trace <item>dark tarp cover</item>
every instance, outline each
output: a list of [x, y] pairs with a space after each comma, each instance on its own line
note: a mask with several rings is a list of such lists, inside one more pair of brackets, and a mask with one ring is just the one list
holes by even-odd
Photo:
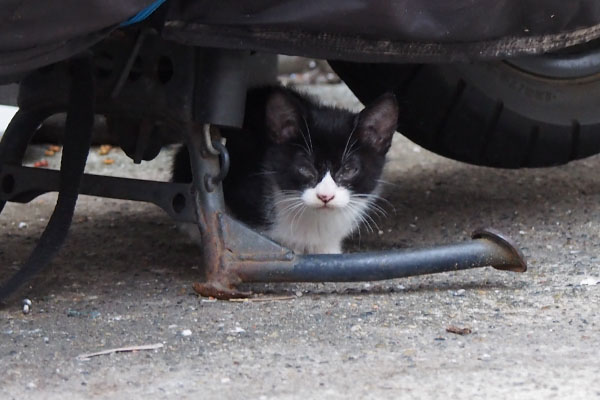
[[[441, 61], [494, 58], [546, 51], [588, 41], [600, 37], [600, 0], [167, 0], [168, 16], [163, 34], [165, 38], [196, 46], [249, 49], [277, 53], [304, 55], [323, 58], [373, 62]], [[123, 22], [152, 4], [155, 0], [0, 0], [0, 76], [6, 81], [10, 76], [66, 58], [94, 44]]]
[[438, 62], [475, 59], [491, 59], [522, 54], [534, 54], [585, 42], [600, 37], [600, 0], [256, 0], [252, 1], [232, 0], [181, 0], [172, 4], [168, 25], [164, 33], [167, 38], [194, 45], [240, 48], [250, 48], [255, 50], [342, 60], [373, 62]]
[[87, 48], [107, 35], [110, 30], [151, 4], [154, 0], [0, 0], [0, 77], [19, 73], [64, 59]]
[[285, 30], [336, 34], [348, 36], [360, 35], [367, 38], [394, 40], [408, 42], [436, 42], [445, 43], [487, 41], [510, 36], [530, 37], [572, 31], [600, 24], [600, 1], [596, 0], [252, 0], [181, 0], [172, 4], [170, 19], [200, 24], [234, 26], [261, 29]]

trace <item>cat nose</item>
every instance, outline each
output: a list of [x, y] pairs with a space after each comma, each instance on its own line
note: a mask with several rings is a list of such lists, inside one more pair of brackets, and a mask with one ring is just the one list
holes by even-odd
[[332, 194], [317, 194], [317, 197], [322, 201], [325, 203], [329, 202], [330, 201], [334, 198], [334, 195]]

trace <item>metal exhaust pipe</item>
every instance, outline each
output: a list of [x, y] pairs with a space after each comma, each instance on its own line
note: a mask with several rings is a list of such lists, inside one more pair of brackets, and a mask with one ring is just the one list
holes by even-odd
[[515, 272], [525, 272], [527, 268], [524, 257], [511, 240], [495, 230], [487, 229], [477, 231], [471, 236], [474, 240], [462, 243], [415, 250], [391, 251], [333, 255], [310, 255], [296, 256], [292, 263], [247, 263], [234, 270], [242, 282], [348, 282], [385, 280], [412, 276], [470, 269], [490, 266], [497, 269]]

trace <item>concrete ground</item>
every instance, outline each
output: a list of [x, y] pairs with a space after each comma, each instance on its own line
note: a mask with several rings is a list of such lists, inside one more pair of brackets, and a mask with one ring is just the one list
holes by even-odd
[[[198, 297], [191, 288], [201, 269], [199, 251], [160, 210], [148, 204], [84, 197], [80, 198], [69, 239], [50, 268], [28, 285], [14, 301], [0, 310], [0, 399], [130, 398], [159, 399], [258, 399], [345, 398], [462, 399], [600, 399], [600, 270], [599, 263], [600, 157], [593, 157], [561, 167], [535, 170], [508, 171], [476, 167], [441, 158], [420, 148], [398, 135], [390, 155], [386, 174], [389, 217], [378, 220], [378, 228], [347, 241], [351, 251], [415, 247], [469, 240], [470, 231], [483, 226], [495, 227], [515, 239], [527, 257], [530, 270], [523, 274], [505, 273], [488, 268], [381, 282], [350, 284], [300, 284], [251, 286], [261, 297], [245, 302], [219, 301]], [[55, 195], [45, 195], [26, 205], [9, 204], [0, 217], [0, 279], [6, 278], [26, 258], [52, 212]], [[93, 148], [87, 168], [93, 172], [167, 180], [171, 147], [153, 162], [135, 166], [117, 150], [102, 156]], [[357, 103], [343, 86], [332, 85], [314, 89], [323, 97], [356, 108]], [[102, 355], [81, 361], [77, 355], [113, 348], [154, 344], [163, 346], [154, 350]], [[58, 158], [43, 156], [44, 148], [35, 147], [27, 157], [30, 164], [44, 157], [54, 166]], [[27, 297], [33, 301], [32, 313], [24, 316], [19, 301]], [[448, 327], [470, 328], [471, 333], [463, 335], [447, 332]], [[116, 160], [112, 165], [103, 164], [106, 157]]]

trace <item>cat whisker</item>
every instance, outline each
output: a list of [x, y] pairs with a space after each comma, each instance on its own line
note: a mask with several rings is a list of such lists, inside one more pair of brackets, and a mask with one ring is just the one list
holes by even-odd
[[282, 195], [290, 194], [294, 194], [298, 195], [302, 193], [302, 191], [298, 190], [285, 190], [279, 189], [275, 195], [275, 196], [279, 194], [284, 194]]
[[361, 240], [361, 229], [360, 231], [361, 226], [360, 223], [356, 223], [355, 225], [357, 233], [358, 231], [359, 243]]
[[367, 197], [360, 197], [360, 195], [351, 195], [350, 202], [359, 206], [363, 206], [367, 210], [372, 211], [379, 215], [385, 216], [388, 214], [386, 209], [376, 203], [377, 199], [373, 200]]
[[394, 205], [389, 201], [381, 196], [376, 194], [354, 194], [353, 193], [352, 198], [369, 200], [373, 203], [377, 201], [385, 203], [392, 208], [393, 212], [396, 213], [396, 209]]
[[303, 204], [299, 202], [300, 203], [295, 203], [280, 210], [280, 213], [283, 215], [288, 215], [295, 211], [303, 206]]
[[297, 197], [291, 197], [287, 198], [281, 198], [277, 200], [273, 201], [275, 205], [284, 204], [288, 203], [293, 202], [301, 201], [301, 199]]
[[250, 177], [255, 176], [273, 175], [279, 173], [275, 171], [262, 171], [264, 172], [260, 172], [247, 175]]
[[373, 193], [369, 194], [354, 194], [353, 196], [358, 198], [371, 199], [372, 199], [384, 202], [390, 205], [392, 205], [388, 200], [380, 195]]
[[372, 233], [374, 232], [373, 228], [369, 222], [366, 217], [369, 216], [362, 211], [357, 205], [350, 203], [346, 206], [348, 207], [355, 212], [358, 219], [366, 226], [368, 230]]
[[303, 206], [299, 216], [298, 215], [298, 220], [301, 220], [303, 215], [304, 215], [304, 213], [307, 209], [307, 207]]
[[305, 140], [305, 144], [304, 146], [294, 143], [290, 143], [290, 145], [301, 148], [304, 151], [309, 155], [311, 155], [312, 154], [309, 148], [308, 149], [308, 145]]
[[352, 143], [350, 147], [346, 153], [344, 158], [342, 159], [345, 160], [351, 156], [359, 149], [356, 145], [358, 142], [359, 141], [355, 139]]
[[310, 144], [310, 153], [308, 154], [312, 154], [313, 150], [314, 150], [310, 133], [310, 130], [306, 119], [303, 115], [303, 119], [307, 132], [308, 140]]
[[294, 227], [296, 219], [297, 218], [303, 214], [305, 208], [303, 204], [301, 204], [301, 206], [297, 208], [297, 210], [294, 214], [291, 220], [290, 228], [290, 232], [293, 237], [294, 234]]
[[285, 213], [289, 210], [293, 208], [299, 204], [298, 202], [290, 202], [285, 204], [277, 206], [276, 207], [281, 213]]
[[385, 198], [377, 194], [373, 193], [359, 193], [355, 194], [352, 194], [353, 197], [362, 198], [372, 198], [384, 201], [388, 201]]
[[347, 208], [343, 208], [345, 209], [342, 209], [343, 213], [347, 218], [352, 225], [351, 230], [353, 234], [356, 230], [359, 238], [359, 242], [361, 239], [361, 234], [360, 225], [361, 225], [359, 221], [356, 221], [356, 219], [352, 212], [352, 210]]
[[375, 227], [379, 232], [380, 228], [375, 220], [368, 212], [375, 214], [378, 219], [387, 216], [387, 212], [383, 209], [374, 203], [368, 202], [370, 203], [358, 203], [358, 206], [364, 207], [364, 217], [370, 221]]
[[396, 183], [395, 183], [380, 179], [377, 179], [376, 182], [386, 185], [397, 187], [401, 187], [402, 186]]
[[[388, 214], [382, 209], [373, 208], [376, 204], [368, 202], [370, 203], [358, 203], [353, 206], [361, 211], [361, 215], [365, 221], [367, 225], [371, 228], [371, 232], [373, 232], [373, 228], [372, 228], [371, 224], [379, 231], [380, 229], [377, 223], [371, 215], [369, 215], [369, 211], [373, 212], [380, 217]], [[370, 221], [371, 222], [367, 222], [367, 220]]]
[[374, 233], [373, 227], [370, 224], [364, 217], [364, 216], [361, 215], [360, 218], [362, 222], [367, 228], [367, 229], [370, 233]]
[[296, 199], [301, 199], [302, 192], [295, 190], [278, 190], [278, 191], [274, 193], [270, 196], [273, 200], [275, 202], [277, 202], [281, 200]]
[[365, 213], [364, 216], [374, 225], [378, 232], [380, 229], [378, 225], [374, 219], [367, 213]]
[[358, 125], [358, 120], [356, 120], [352, 129], [348, 137], [344, 150], [342, 154], [342, 162], [346, 159], [346, 155], [348, 150], [348, 146], [355, 130]]
[[366, 209], [375, 213], [376, 215], [384, 217], [388, 215], [387, 211], [383, 208], [375, 203], [370, 202], [366, 204]]

